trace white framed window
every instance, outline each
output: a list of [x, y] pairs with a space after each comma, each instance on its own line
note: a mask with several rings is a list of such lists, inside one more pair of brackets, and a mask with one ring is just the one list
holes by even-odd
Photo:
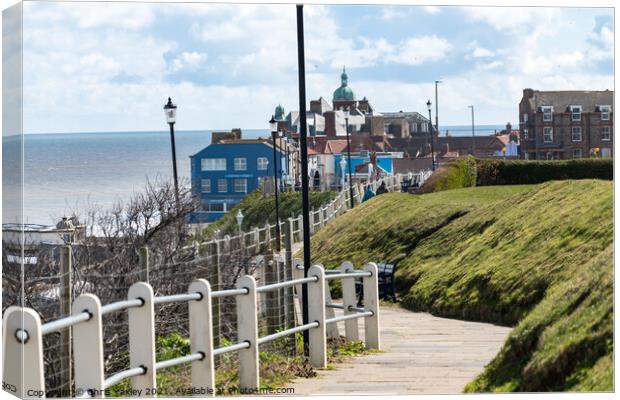
[[549, 106], [542, 106], [541, 109], [543, 113], [543, 121], [545, 122], [549, 122], [553, 120], [553, 107]]
[[523, 139], [529, 139], [529, 130], [525, 128], [523, 130]]
[[416, 123], [412, 123], [411, 126], [411, 132], [413, 133], [417, 133], [418, 129], [418, 124]]
[[227, 180], [225, 179], [218, 179], [218, 192], [221, 193], [225, 193], [228, 191], [227, 184]]
[[209, 203], [208, 206], [208, 211], [211, 212], [226, 212], [226, 203]]
[[574, 159], [578, 159], [582, 158], [582, 149], [573, 149], [573, 157]]
[[571, 114], [571, 120], [574, 121], [581, 121], [581, 119], [582, 107], [580, 106], [572, 105], [574, 106], [570, 106]]
[[257, 160], [257, 169], [260, 170], [267, 170], [268, 168], [269, 161], [267, 157], [258, 157]]
[[247, 179], [234, 179], [234, 192], [239, 193], [247, 193]]
[[553, 160], [553, 153], [551, 152], [547, 152], [546, 155], [546, 159], [549, 160]]
[[201, 179], [201, 192], [204, 193], [210, 193], [211, 191], [211, 179]]
[[547, 143], [553, 142], [553, 128], [549, 127], [544, 127], [543, 130], [543, 140], [546, 144]]
[[201, 161], [201, 171], [226, 171], [226, 158], [202, 158]]
[[610, 141], [611, 139], [611, 127], [607, 126], [603, 126], [605, 127], [601, 127], [601, 140], [604, 141]]
[[601, 114], [601, 119], [602, 121], [606, 121], [610, 120], [611, 106], [609, 105], [601, 105], [599, 107]]
[[247, 159], [244, 157], [238, 157], [234, 158], [234, 170], [237, 171], [246, 171], [247, 169]]
[[582, 140], [582, 130], [580, 126], [576, 126], [572, 127], [572, 141], [575, 142], [581, 142]]
[[529, 116], [529, 114], [527, 113], [523, 113], [523, 122], [528, 122]]

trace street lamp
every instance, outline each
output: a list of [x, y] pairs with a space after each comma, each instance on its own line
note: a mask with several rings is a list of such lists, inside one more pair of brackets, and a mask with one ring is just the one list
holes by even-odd
[[177, 106], [173, 104], [169, 96], [167, 104], [165, 104], [163, 108], [166, 116], [166, 120], [169, 125], [170, 129], [171, 149], [172, 153], [173, 171], [175, 190], [175, 194], [177, 206], [177, 212], [179, 207], [179, 201], [178, 178], [177, 172], [176, 153], [174, 131], [174, 125], [176, 121], [176, 114]]
[[340, 162], [341, 174], [341, 190], [344, 191], [345, 181], [345, 170], [347, 163], [343, 155], [341, 154]]
[[426, 104], [429, 115], [429, 131], [431, 142], [431, 151], [432, 165], [432, 169], [434, 172], [436, 168], [435, 163], [434, 144], [433, 131], [433, 127], [431, 114], [432, 106], [430, 99], [429, 99]]
[[438, 122], [438, 84], [443, 82], [440, 80], [436, 80], [435, 83], [435, 109], [436, 113], [435, 120], [435, 129], [440, 135], [440, 132]]
[[349, 113], [349, 108], [343, 111], [345, 119], [345, 124], [347, 143], [348, 170], [349, 188], [350, 206], [351, 210], [354, 206], [353, 191], [352, 182], [351, 161], [350, 142], [349, 127], [348, 123]]
[[275, 228], [276, 242], [276, 249], [279, 254], [281, 249], [280, 244], [280, 233], [279, 210], [279, 206], [278, 193], [279, 189], [277, 171], [277, 160], [276, 139], [278, 135], [277, 128], [277, 122], [273, 115], [270, 121], [269, 120], [269, 125], [271, 130], [273, 145], [273, 162], [274, 186], [275, 202], [276, 224]]
[[236, 219], [239, 229], [240, 233], [242, 230], [242, 224], [244, 217], [243, 213], [242, 213], [241, 209], [239, 209], [237, 214], [236, 215]]
[[474, 106], [472, 105], [467, 106], [470, 108], [471, 108], [471, 114], [472, 134], [472, 156], [475, 156], [475, 134], [474, 115]]

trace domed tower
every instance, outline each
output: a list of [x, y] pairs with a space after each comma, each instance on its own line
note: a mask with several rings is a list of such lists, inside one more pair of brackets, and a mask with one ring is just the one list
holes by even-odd
[[333, 96], [333, 103], [334, 109], [341, 109], [353, 106], [355, 108], [355, 98], [354, 93], [348, 85], [348, 76], [345, 67], [343, 67], [343, 71], [341, 75], [341, 86], [334, 91]]
[[280, 121], [285, 119], [285, 111], [282, 105], [281, 104], [277, 104], [279, 105], [275, 108], [274, 116], [275, 120], [276, 120]]

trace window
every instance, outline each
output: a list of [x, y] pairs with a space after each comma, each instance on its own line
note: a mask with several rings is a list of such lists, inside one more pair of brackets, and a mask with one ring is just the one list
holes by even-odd
[[201, 192], [204, 193], [210, 193], [211, 191], [211, 180], [209, 179], [202, 179], [201, 182]]
[[543, 113], [543, 121], [545, 122], [549, 122], [553, 120], [553, 107], [547, 106], [542, 106], [541, 109]]
[[201, 160], [201, 171], [226, 171], [226, 158], [205, 158]]
[[417, 133], [418, 129], [418, 124], [416, 123], [412, 123], [410, 127], [411, 127], [411, 132], [413, 133]]
[[606, 158], [611, 157], [611, 149], [609, 148], [601, 148], [601, 154], [603, 158]]
[[553, 142], [553, 128], [549, 127], [545, 127], [544, 129], [543, 127], [543, 141], [547, 143], [552, 142]]
[[245, 179], [234, 179], [234, 191], [237, 193], [247, 193], [247, 180]]
[[218, 192], [221, 193], [226, 193], [227, 191], [227, 180], [225, 179], [218, 179]]
[[547, 152], [546, 155], [546, 159], [549, 160], [553, 160], [553, 153], [551, 152]]
[[572, 127], [572, 141], [575, 142], [581, 142], [582, 140], [582, 131], [581, 127]]
[[571, 120], [574, 121], [581, 121], [581, 117], [582, 107], [580, 106], [570, 106], [571, 114]]
[[582, 149], [573, 149], [573, 157], [574, 159], [578, 159], [582, 158]]
[[257, 160], [257, 169], [260, 170], [267, 170], [268, 168], [269, 161], [267, 157], [258, 157]]
[[244, 157], [240, 157], [238, 158], [234, 158], [234, 170], [237, 171], [243, 171], [247, 170], [247, 159]]
[[523, 116], [523, 122], [528, 122], [529, 115], [527, 114], [529, 113], [524, 113]]
[[608, 126], [604, 126], [606, 127], [601, 127], [601, 140], [604, 141], [610, 141], [611, 139], [611, 128]]
[[529, 139], [529, 133], [528, 129], [523, 129], [523, 139]]
[[429, 130], [428, 123], [424, 122], [421, 124], [421, 128], [422, 132], [429, 132]]
[[208, 211], [211, 212], [226, 212], [226, 204], [224, 203], [209, 203], [208, 206]]
[[611, 106], [607, 105], [601, 105], [599, 107], [601, 114], [601, 119], [602, 121], [606, 121], [610, 120], [610, 118]]
[[524, 160], [529, 160], [529, 153], [524, 153]]

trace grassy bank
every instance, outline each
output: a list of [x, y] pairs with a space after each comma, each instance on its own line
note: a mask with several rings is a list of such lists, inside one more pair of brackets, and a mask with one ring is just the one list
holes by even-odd
[[613, 221], [612, 183], [607, 181], [583, 180], [554, 182], [533, 186], [508, 186], [480, 187], [446, 191], [418, 196], [395, 194], [377, 196], [324, 228], [312, 238], [314, 261], [333, 267], [347, 259], [358, 265], [368, 261], [398, 261], [397, 284], [404, 305], [410, 309], [428, 311], [440, 315], [516, 326], [501, 352], [486, 369], [485, 373], [466, 388], [472, 391], [611, 390], [612, 290], [612, 259]]

